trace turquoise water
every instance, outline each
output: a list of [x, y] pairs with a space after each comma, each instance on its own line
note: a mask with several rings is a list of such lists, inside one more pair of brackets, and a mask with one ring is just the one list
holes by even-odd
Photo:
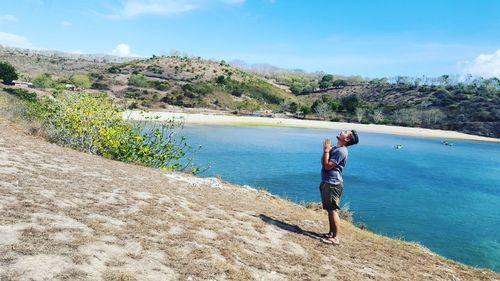
[[[374, 232], [411, 241], [416, 241], [445, 257], [471, 265], [500, 271], [500, 144], [471, 141], [452, 140], [455, 146], [442, 145], [441, 140], [381, 134], [360, 133], [360, 144], [349, 148], [349, 158], [344, 173], [345, 186], [341, 203], [349, 203], [356, 222], [363, 223]], [[318, 189], [320, 178], [320, 161], [323, 139], [328, 136], [334, 139], [338, 132], [333, 130], [266, 127], [187, 126], [182, 132], [192, 145], [202, 145], [203, 149], [194, 156], [197, 163], [211, 163], [211, 168], [201, 176], [219, 176], [224, 180], [243, 185], [265, 188], [270, 192], [297, 201], [320, 201]], [[403, 149], [393, 149], [394, 144], [403, 144]]]

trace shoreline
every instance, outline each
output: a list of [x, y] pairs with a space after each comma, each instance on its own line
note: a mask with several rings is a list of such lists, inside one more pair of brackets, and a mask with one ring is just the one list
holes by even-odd
[[[282, 127], [299, 128], [322, 129], [333, 129], [338, 130], [351, 128], [362, 132], [408, 136], [427, 138], [444, 138], [449, 139], [494, 142], [500, 142], [500, 139], [471, 135], [459, 132], [442, 130], [421, 128], [394, 126], [370, 124], [361, 124], [342, 122], [337, 122], [280, 118], [248, 116], [244, 116], [216, 114], [173, 112], [142, 112], [146, 118], [141, 117], [141, 111], [126, 112], [131, 120], [138, 120], [147, 121], [156, 119], [146, 119], [156, 116], [158, 121], [168, 120], [172, 119], [185, 122], [185, 124], [196, 125], [219, 126], [259, 126]], [[495, 271], [494, 269], [482, 266], [469, 264], [457, 259], [452, 258], [436, 251], [437, 250], [430, 250], [429, 245], [417, 244], [423, 249], [428, 252], [451, 261], [479, 269], [485, 269]], [[256, 186], [241, 185], [234, 182], [226, 181], [228, 183], [242, 188], [256, 191], [260, 188]], [[399, 239], [389, 234], [369, 229], [370, 233], [391, 239]], [[284, 197], [277, 193], [272, 193], [264, 188], [264, 190], [271, 197], [287, 200], [288, 197]], [[292, 204], [303, 205], [298, 201], [291, 200]], [[318, 203], [314, 201], [311, 203]]]
[[152, 117], [158, 116], [159, 118], [154, 120], [163, 121], [171, 119], [185, 122], [186, 124], [203, 125], [247, 126], [276, 126], [285, 127], [308, 128], [333, 129], [339, 130], [346, 129], [354, 129], [360, 132], [377, 133], [429, 138], [452, 139], [481, 141], [492, 142], [500, 142], [500, 139], [467, 134], [453, 131], [410, 127], [394, 126], [371, 124], [364, 124], [341, 122], [337, 122], [280, 118], [245, 116], [219, 115], [211, 114], [188, 113], [172, 112], [145, 112], [134, 110], [134, 111], [124, 111], [124, 117], [128, 119], [139, 121], [144, 121], [151, 120]]

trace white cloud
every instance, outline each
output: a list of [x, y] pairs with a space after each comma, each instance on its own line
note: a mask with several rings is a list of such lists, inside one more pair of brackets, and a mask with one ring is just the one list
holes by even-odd
[[2, 15], [0, 15], [0, 23], [5, 22], [18, 22], [18, 21], [17, 17], [16, 17], [12, 15], [6, 14]]
[[240, 5], [246, 2], [244, 1], [246, 0], [224, 0], [225, 3], [232, 5]]
[[61, 21], [61, 25], [65, 27], [69, 27], [72, 26], [72, 23], [68, 21]]
[[124, 57], [140, 57], [140, 55], [134, 54], [131, 50], [130, 46], [127, 44], [121, 43], [116, 46], [115, 49], [112, 50], [110, 54], [115, 56]]
[[215, 3], [222, 3], [230, 5], [239, 5], [244, 4], [245, 0], [172, 0], [148, 0], [144, 1], [134, 0], [124, 0], [121, 7], [117, 9], [113, 14], [106, 14], [104, 16], [110, 19], [118, 19], [129, 18], [142, 15], [159, 15], [163, 16], [183, 13], [198, 9]]
[[481, 76], [487, 78], [492, 77], [496, 77], [500, 78], [500, 49], [497, 49], [495, 53], [489, 54], [481, 54], [477, 57], [471, 63], [470, 61], [460, 62], [458, 66], [464, 74], [469, 74]]
[[128, 18], [145, 14], [160, 15], [168, 15], [181, 13], [193, 10], [197, 8], [196, 1], [170, 0], [154, 0], [142, 1], [132, 0], [128, 0], [123, 3], [123, 5], [115, 14], [107, 15], [108, 18], [113, 19]]
[[30, 41], [26, 38], [15, 34], [0, 32], [0, 44], [6, 46], [22, 48], [29, 49], [36, 49]]

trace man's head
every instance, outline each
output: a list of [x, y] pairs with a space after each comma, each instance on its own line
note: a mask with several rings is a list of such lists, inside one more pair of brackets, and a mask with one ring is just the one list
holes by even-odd
[[358, 143], [359, 141], [358, 135], [356, 131], [354, 130], [344, 130], [346, 131], [342, 131], [337, 137], [338, 140], [342, 142], [347, 146], [353, 145]]

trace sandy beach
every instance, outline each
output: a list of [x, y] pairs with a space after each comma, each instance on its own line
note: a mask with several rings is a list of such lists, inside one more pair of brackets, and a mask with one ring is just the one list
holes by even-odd
[[451, 131], [420, 128], [381, 125], [323, 121], [294, 119], [286, 118], [279, 118], [243, 116], [204, 114], [169, 112], [155, 112], [125, 111], [124, 117], [134, 120], [147, 120], [157, 116], [159, 121], [173, 119], [185, 122], [187, 124], [212, 125], [240, 126], [244, 125], [251, 126], [278, 126], [308, 128], [320, 128], [340, 130], [345, 129], [354, 129], [363, 132], [393, 134], [420, 137], [427, 137], [445, 139], [454, 139], [471, 140], [495, 142], [500, 142], [500, 139], [473, 135]]

